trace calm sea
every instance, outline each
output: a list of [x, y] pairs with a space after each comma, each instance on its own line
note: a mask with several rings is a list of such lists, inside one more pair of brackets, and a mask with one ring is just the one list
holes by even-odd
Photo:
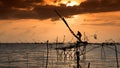
[[[76, 52], [75, 49], [70, 49], [63, 51], [65, 50], [56, 50], [56, 45], [50, 44], [48, 46], [48, 52], [47, 49], [47, 44], [43, 43], [39, 44], [31, 43], [26, 44], [24, 43], [19, 44], [15, 43], [7, 44], [8, 43], [4, 44], [0, 44], [0, 68], [46, 68], [47, 65], [47, 68], [76, 68], [77, 60], [76, 56]], [[101, 45], [88, 45], [86, 48], [86, 52], [83, 58], [83, 55], [80, 56], [80, 64], [82, 68], [88, 68], [88, 63], [90, 63], [90, 68], [117, 68], [116, 56], [115, 47], [111, 45], [107, 45], [102, 47]], [[118, 44], [117, 46], [117, 50], [118, 64], [120, 61], [120, 47]], [[60, 48], [60, 47], [67, 46], [71, 45], [72, 44], [57, 44], [57, 47]], [[79, 51], [80, 53], [78, 54], [82, 54], [84, 52], [80, 51], [83, 49], [81, 47]]]

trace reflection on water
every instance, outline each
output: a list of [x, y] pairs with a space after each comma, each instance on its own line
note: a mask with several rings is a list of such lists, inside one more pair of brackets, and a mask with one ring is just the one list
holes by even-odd
[[[22, 19], [18, 20], [0, 20], [0, 42], [42, 42], [48, 40], [52, 41], [51, 42], [55, 41], [56, 37], [60, 38], [59, 39], [59, 41], [63, 41], [64, 35], [66, 36], [65, 42], [69, 42], [73, 37], [68, 30], [64, 23], [60, 20], [55, 21], [51, 21], [50, 19], [45, 20], [27, 19]], [[120, 12], [105, 12], [101, 13], [83, 14], [71, 16], [71, 18], [66, 18], [67, 21], [70, 26], [74, 31], [76, 34], [78, 30], [81, 31], [82, 35], [85, 31], [89, 39], [89, 42], [102, 42], [106, 40], [110, 40], [111, 39], [117, 41], [115, 42], [119, 42], [120, 40], [120, 22]], [[98, 35], [98, 39], [97, 40], [93, 39], [93, 35], [96, 34]], [[75, 39], [72, 40], [75, 41]]]
[[[1, 44], [0, 47], [0, 68], [45, 68], [46, 66], [47, 55], [46, 44], [34, 44], [30, 43], [32, 44]], [[95, 45], [88, 45], [87, 48], [86, 59], [83, 59], [83, 56], [80, 56], [80, 64], [82, 67], [83, 68], [87, 68], [87, 66], [89, 62], [91, 63], [90, 68], [116, 68], [116, 64], [115, 53], [114, 46], [105, 46], [104, 48], [104, 52], [101, 52], [101, 46]], [[76, 67], [76, 58], [74, 49], [69, 50], [64, 52], [64, 51], [59, 50], [55, 50], [56, 45], [49, 45], [48, 63], [48, 68], [72, 68]], [[57, 47], [67, 46], [69, 44], [58, 44]], [[119, 45], [117, 46], [118, 50], [118, 59], [120, 59], [119, 50]], [[103, 56], [102, 53], [103, 53], [105, 52], [105, 53]]]

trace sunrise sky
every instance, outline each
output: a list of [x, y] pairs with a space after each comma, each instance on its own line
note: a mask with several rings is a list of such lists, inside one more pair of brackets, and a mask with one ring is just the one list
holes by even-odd
[[[33, 42], [37, 41], [38, 42], [48, 40], [55, 41], [56, 37], [59, 37], [61, 41], [63, 38], [65, 34], [66, 36], [66, 40], [69, 41], [73, 38], [73, 37], [68, 30], [64, 24], [59, 18], [54, 11], [54, 10], [58, 10], [65, 18], [73, 30], [73, 31], [77, 32], [79, 29], [83, 35], [84, 31], [85, 32], [89, 34], [90, 37], [97, 33], [97, 34], [106, 35], [104, 36], [100, 36], [100, 39], [102, 39], [97, 41], [101, 42], [101, 40], [108, 40], [113, 39], [116, 41], [120, 41], [120, 27], [119, 29], [120, 23], [120, 0], [0, 0], [0, 42], [27, 42]], [[92, 40], [92, 42], [96, 41], [97, 40]]]

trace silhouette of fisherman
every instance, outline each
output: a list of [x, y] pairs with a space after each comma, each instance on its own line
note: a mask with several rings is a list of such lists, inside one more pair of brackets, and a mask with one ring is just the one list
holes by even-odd
[[82, 41], [81, 39], [82, 35], [78, 30], [77, 35], [79, 39], [79, 42], [83, 42]]

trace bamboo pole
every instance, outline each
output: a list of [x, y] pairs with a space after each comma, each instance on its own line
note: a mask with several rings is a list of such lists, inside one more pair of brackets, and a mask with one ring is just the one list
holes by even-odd
[[78, 50], [76, 51], [77, 61], [77, 68], [81, 68], [81, 65], [79, 64], [80, 62], [80, 56], [79, 58], [80, 55]]
[[55, 10], [56, 13], [61, 19], [67, 27], [72, 35], [80, 42], [82, 42], [82, 41], [73, 31], [70, 27], [67, 22], [64, 18], [64, 17], [61, 16], [57, 10]]
[[86, 57], [86, 43], [83, 47], [83, 54], [84, 52], [83, 56], [83, 60], [85, 63]]
[[90, 68], [90, 61], [88, 64], [88, 68]]
[[[58, 47], [58, 36], [56, 39], [56, 47], [57, 49]], [[57, 67], [58, 65], [58, 50], [56, 49], [57, 59]]]
[[8, 55], [8, 60], [9, 68], [11, 68], [11, 63], [9, 53]]
[[43, 68], [44, 66], [44, 50], [43, 52]]
[[27, 55], [27, 68], [29, 68], [29, 58], [28, 53], [26, 53]]
[[46, 68], [48, 68], [48, 58], [49, 52], [48, 43], [49, 41], [47, 39], [47, 55], [46, 64]]
[[115, 44], [115, 50], [116, 58], [117, 68], [119, 68], [119, 63], [118, 58], [117, 47]]

